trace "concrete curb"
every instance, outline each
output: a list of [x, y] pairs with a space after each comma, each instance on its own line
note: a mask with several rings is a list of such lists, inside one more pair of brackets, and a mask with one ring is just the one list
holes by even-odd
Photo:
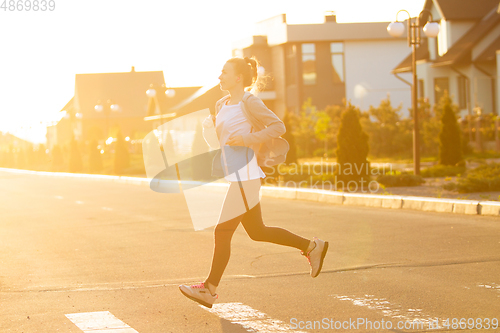
[[[262, 196], [286, 199], [314, 201], [338, 205], [374, 207], [396, 209], [404, 209], [473, 215], [500, 216], [500, 202], [492, 201], [480, 201], [436, 198], [408, 196], [380, 195], [372, 194], [348, 193], [324, 190], [287, 188], [283, 187], [261, 186]], [[99, 181], [107, 181], [146, 186], [150, 187], [150, 179], [146, 178], [104, 175], [82, 174], [54, 172], [47, 172], [4, 168], [0, 168], [0, 172], [2, 171], [11, 173], [39, 175], [57, 177], [66, 177]], [[228, 184], [221, 183], [211, 183], [205, 185], [212, 186], [219, 191]], [[172, 181], [164, 181], [167, 183], [172, 183]]]

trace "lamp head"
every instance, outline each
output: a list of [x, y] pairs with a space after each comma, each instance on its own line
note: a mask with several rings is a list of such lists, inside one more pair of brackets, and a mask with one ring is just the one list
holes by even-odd
[[110, 107], [111, 111], [116, 112], [120, 112], [121, 110], [119, 105], [117, 104], [112, 104]]
[[404, 32], [405, 28], [403, 23], [401, 22], [395, 21], [397, 22], [392, 22], [388, 25], [387, 30], [390, 35], [394, 37], [400, 37]]
[[439, 24], [435, 22], [429, 22], [423, 27], [423, 31], [426, 36], [430, 38], [434, 38], [438, 35], [439, 31]]
[[165, 92], [165, 93], [168, 98], [172, 98], [175, 97], [175, 90], [173, 89], [167, 89]]

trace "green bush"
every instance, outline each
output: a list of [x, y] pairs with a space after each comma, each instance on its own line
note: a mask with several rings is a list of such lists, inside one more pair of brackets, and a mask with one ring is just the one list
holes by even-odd
[[443, 189], [455, 191], [461, 193], [481, 192], [494, 191], [500, 191], [500, 164], [494, 163], [492, 164], [483, 165], [469, 171], [458, 179], [456, 183], [453, 182], [443, 185]]
[[400, 173], [398, 174], [389, 174], [379, 175], [376, 180], [379, 183], [386, 187], [393, 187], [414, 186], [418, 186], [426, 182], [422, 177], [418, 175], [414, 175], [406, 173]]
[[421, 176], [425, 178], [432, 177], [446, 177], [457, 176], [465, 173], [466, 169], [464, 165], [458, 166], [435, 165], [431, 167], [421, 170]]

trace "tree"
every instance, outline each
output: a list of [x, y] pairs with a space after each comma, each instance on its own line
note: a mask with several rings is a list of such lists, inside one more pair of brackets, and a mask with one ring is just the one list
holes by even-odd
[[287, 154], [285, 162], [286, 164], [297, 163], [297, 149], [295, 139], [295, 137], [293, 133], [293, 126], [292, 121], [289, 120], [295, 116], [293, 113], [289, 112], [285, 112], [285, 115], [283, 120], [284, 126], [285, 124], [286, 131], [282, 137], [289, 143], [289, 150]]
[[75, 173], [82, 172], [83, 166], [82, 158], [80, 150], [78, 146], [78, 144], [74, 137], [71, 139], [70, 146], [70, 154], [69, 167], [69, 171]]
[[14, 148], [12, 144], [10, 144], [8, 149], [6, 153], [5, 161], [5, 165], [6, 167], [13, 168], [15, 165], [15, 157]]
[[349, 102], [342, 113], [340, 126], [337, 138], [338, 146], [336, 151], [337, 157], [337, 166], [336, 177], [337, 181], [345, 182], [344, 185], [349, 185], [350, 181], [358, 182], [363, 180], [369, 182], [369, 165], [367, 160], [367, 156], [369, 151], [368, 136], [362, 129], [359, 119], [360, 111]]
[[411, 151], [411, 140], [408, 145], [408, 135], [411, 139], [411, 133], [408, 129], [408, 125], [409, 121], [401, 119], [400, 113], [402, 105], [396, 108], [392, 107], [389, 96], [387, 99], [382, 100], [378, 107], [370, 106], [367, 114], [367, 118], [362, 119], [363, 126], [369, 136], [369, 142], [370, 152], [373, 156], [382, 157], [390, 157], [403, 155], [409, 150]]
[[301, 110], [298, 118], [297, 124], [293, 124], [294, 131], [293, 132], [299, 143], [297, 146], [300, 150], [298, 155], [301, 157], [307, 157], [311, 156], [312, 148], [314, 147], [315, 141], [314, 128], [317, 120], [316, 115], [317, 111], [315, 106], [313, 106], [311, 98], [308, 98], [304, 103]]
[[345, 107], [345, 99], [343, 102], [344, 105], [335, 105], [327, 106], [324, 111], [326, 112], [330, 119], [330, 134], [331, 136], [328, 142], [329, 145], [331, 142], [331, 148], [327, 148], [333, 151], [333, 155], [335, 155], [335, 152], [338, 146], [337, 139], [340, 123], [341, 116], [343, 111]]
[[27, 164], [26, 157], [25, 148], [21, 148], [17, 150], [16, 159], [16, 167], [20, 169], [25, 169], [27, 168]]
[[103, 170], [102, 169], [103, 167], [102, 156], [98, 147], [97, 141], [98, 140], [94, 139], [90, 142], [89, 153], [89, 169], [90, 173], [98, 173]]
[[123, 173], [124, 169], [130, 166], [130, 160], [128, 148], [127, 144], [123, 137], [121, 130], [118, 130], [117, 135], [117, 139], [115, 148], [114, 163], [114, 170], [115, 174], [119, 175]]
[[324, 143], [324, 157], [328, 159], [328, 143], [332, 141], [333, 135], [333, 124], [332, 120], [326, 111], [318, 111], [317, 114], [317, 121], [314, 127], [314, 130], [316, 138]]
[[58, 172], [62, 171], [63, 166], [64, 164], [64, 160], [63, 155], [61, 149], [59, 145], [54, 145], [53, 149], [52, 150], [52, 171]]
[[452, 106], [452, 101], [445, 90], [445, 93], [439, 102], [438, 109], [442, 115], [441, 118], [441, 130], [439, 134], [439, 164], [446, 165], [455, 165], [463, 160], [461, 142], [460, 129], [458, 125], [456, 116]]
[[198, 121], [196, 127], [195, 134], [193, 140], [191, 151], [192, 158], [190, 159], [191, 163], [192, 176], [192, 180], [197, 181], [201, 181], [205, 180], [210, 179], [211, 175], [211, 160], [205, 160], [207, 149], [207, 144], [203, 136], [203, 130], [202, 125], [200, 121]]
[[431, 108], [429, 103], [427, 99], [420, 98], [418, 101], [419, 105], [419, 118], [420, 132], [422, 140], [420, 142], [421, 149], [422, 155], [432, 156], [436, 156], [438, 154], [439, 140], [440, 124], [440, 120], [437, 114], [436, 107], [431, 113]]
[[45, 145], [45, 144], [40, 143], [37, 148], [36, 151], [35, 158], [35, 162], [37, 165], [46, 166], [44, 165], [48, 163], [48, 158], [46, 150], [47, 149]]
[[34, 145], [32, 144], [28, 144], [26, 148], [25, 153], [27, 168], [33, 170], [35, 167], [35, 158]]

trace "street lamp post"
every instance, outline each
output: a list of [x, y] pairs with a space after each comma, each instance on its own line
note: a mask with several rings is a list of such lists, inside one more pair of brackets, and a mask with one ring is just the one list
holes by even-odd
[[478, 151], [481, 152], [483, 151], [481, 127], [482, 127], [482, 110], [480, 107], [476, 107], [475, 109], [474, 107], [474, 112], [475, 112], [477, 116], [476, 121], [476, 146]]
[[[146, 92], [146, 94], [149, 98], [153, 98], [155, 102], [155, 104], [160, 110], [160, 122], [163, 118], [163, 109], [159, 107], [159, 103], [157, 98], [156, 97], [156, 90], [154, 85], [152, 84], [151, 83], [149, 88]], [[163, 83], [159, 89], [164, 92], [167, 98], [171, 98], [175, 97], [175, 95], [176, 91], [174, 89], [168, 88]]]
[[[164, 111], [160, 106], [157, 96], [157, 88], [164, 93], [168, 99], [175, 97], [176, 91], [171, 88], [167, 88], [163, 83], [160, 88], [151, 83], [149, 88], [146, 92], [146, 94], [149, 98], [154, 100], [155, 105], [159, 110], [159, 120], [158, 122], [154, 121], [153, 124], [153, 130], [161, 126], [164, 118], [170, 118], [176, 114], [168, 114], [164, 115], [163, 112]], [[145, 120], [150, 118], [154, 118], [155, 120], [158, 116], [146, 117]], [[163, 139], [163, 134], [161, 134]]]
[[109, 137], [108, 139], [109, 131], [109, 115], [113, 112], [117, 112], [121, 111], [121, 109], [119, 105], [115, 103], [108, 99], [104, 107], [103, 103], [99, 100], [95, 106], [94, 108], [96, 112], [100, 113], [104, 111], [106, 122], [105, 143], [108, 143]]
[[404, 24], [398, 21], [398, 15], [401, 11], [408, 13], [408, 32], [407, 37], [409, 46], [412, 48], [412, 75], [413, 79], [412, 86], [413, 129], [413, 150], [414, 172], [415, 176], [420, 174], [420, 150], [418, 111], [418, 104], [417, 89], [418, 85], [416, 69], [416, 49], [420, 44], [420, 20], [423, 13], [428, 12], [431, 20], [427, 22], [423, 28], [424, 33], [427, 37], [432, 38], [436, 37], [439, 32], [439, 24], [432, 21], [432, 15], [429, 10], [425, 9], [416, 18], [412, 18], [408, 11], [404, 10], [399, 10], [396, 16], [396, 21], [389, 24], [387, 30], [392, 37], [400, 37], [404, 32]]

